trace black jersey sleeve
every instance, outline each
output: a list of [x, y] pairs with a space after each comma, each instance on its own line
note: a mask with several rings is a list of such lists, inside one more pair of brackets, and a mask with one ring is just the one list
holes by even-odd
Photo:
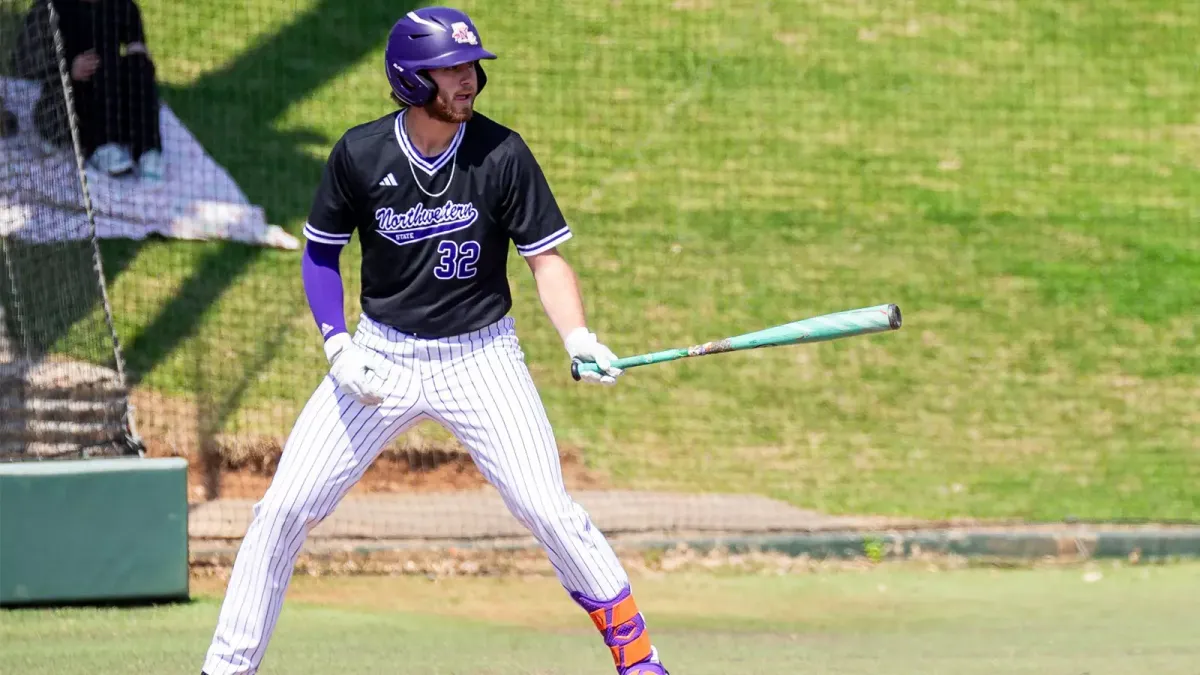
[[323, 170], [321, 178], [315, 193], [303, 234], [308, 239], [320, 243], [342, 245], [348, 244], [356, 227], [357, 182], [343, 136], [333, 147]]
[[499, 221], [504, 224], [520, 255], [531, 256], [548, 250], [571, 238], [571, 231], [542, 170], [528, 145], [519, 135], [514, 134], [509, 140], [510, 146], [505, 154], [501, 170]]

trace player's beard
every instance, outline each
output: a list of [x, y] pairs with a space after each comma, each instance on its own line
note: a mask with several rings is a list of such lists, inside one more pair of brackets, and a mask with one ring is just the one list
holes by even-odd
[[473, 115], [473, 96], [470, 100], [461, 103], [454, 101], [453, 96], [448, 100], [444, 100], [440, 92], [432, 101], [425, 106], [425, 110], [432, 118], [449, 123], [461, 123], [469, 121]]

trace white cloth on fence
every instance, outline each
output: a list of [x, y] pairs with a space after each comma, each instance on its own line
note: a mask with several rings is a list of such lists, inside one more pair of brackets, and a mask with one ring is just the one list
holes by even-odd
[[[148, 182], [134, 174], [116, 178], [90, 171], [86, 172], [98, 238], [142, 240], [151, 234], [173, 239], [198, 240], [220, 239], [291, 250], [301, 248], [298, 239], [277, 226], [267, 223], [262, 207], [252, 204], [226, 169], [216, 162], [167, 105], [162, 104], [160, 121], [166, 170], [162, 182]], [[18, 116], [20, 127], [18, 135], [0, 141], [0, 235], [38, 242], [87, 238], [89, 233], [75, 155], [68, 150], [46, 155], [34, 126], [32, 112], [40, 92], [39, 83], [0, 76], [0, 92], [6, 108]]]

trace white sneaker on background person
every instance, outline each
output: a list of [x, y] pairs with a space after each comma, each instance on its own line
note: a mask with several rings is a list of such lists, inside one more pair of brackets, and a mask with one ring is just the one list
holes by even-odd
[[165, 161], [163, 157], [162, 152], [156, 149], [152, 149], [144, 152], [139, 159], [139, 173], [142, 178], [154, 182], [160, 182], [163, 178], [165, 170]]
[[112, 176], [118, 176], [131, 171], [134, 167], [134, 163], [127, 150], [118, 144], [114, 143], [108, 143], [99, 147], [88, 160], [88, 164], [96, 170]]

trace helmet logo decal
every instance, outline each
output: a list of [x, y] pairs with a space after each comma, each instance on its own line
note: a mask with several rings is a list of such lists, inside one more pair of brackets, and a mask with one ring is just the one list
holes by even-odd
[[470, 30], [465, 22], [454, 22], [451, 25], [453, 39], [458, 43], [476, 45], [478, 44], [478, 40], [474, 32]]

